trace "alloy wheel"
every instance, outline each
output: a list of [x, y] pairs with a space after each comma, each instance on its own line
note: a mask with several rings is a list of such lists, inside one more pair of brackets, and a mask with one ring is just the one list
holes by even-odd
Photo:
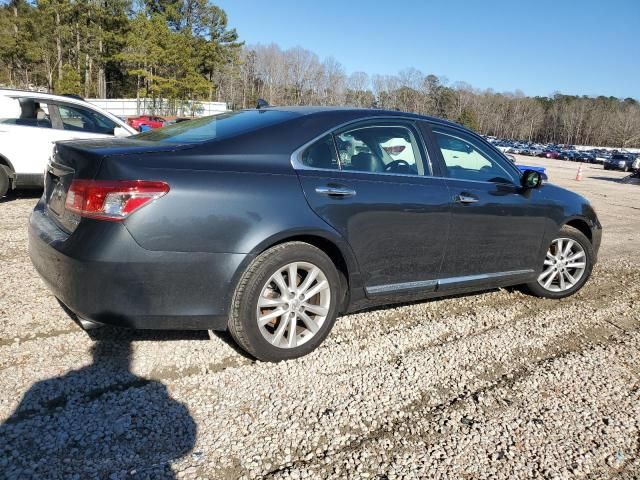
[[580, 280], [584, 274], [587, 266], [586, 261], [587, 261], [585, 252], [582, 246], [577, 241], [570, 238], [558, 238], [552, 242], [546, 255], [544, 262], [544, 269], [537, 279], [539, 285], [548, 290], [554, 292], [564, 292], [574, 287]]
[[326, 320], [331, 306], [331, 289], [325, 273], [317, 266], [307, 262], [292, 262], [277, 270], [267, 281], [261, 291], [257, 304], [257, 322], [262, 336], [272, 345], [281, 348], [296, 348], [310, 340], [320, 329]]

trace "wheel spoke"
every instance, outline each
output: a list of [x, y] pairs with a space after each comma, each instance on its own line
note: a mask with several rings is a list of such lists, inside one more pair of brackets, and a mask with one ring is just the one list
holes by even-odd
[[306, 290], [310, 287], [313, 282], [317, 277], [320, 272], [320, 269], [316, 267], [312, 267], [314, 268], [309, 272], [308, 273], [305, 279], [299, 288], [300, 293], [305, 294], [306, 294]]
[[586, 264], [585, 262], [578, 262], [576, 263], [567, 263], [566, 266], [568, 268], [585, 268]]
[[292, 315], [289, 321], [290, 323], [288, 331], [288, 344], [289, 348], [293, 348], [297, 346], [297, 319], [295, 315]]
[[324, 280], [318, 283], [307, 292], [305, 294], [305, 298], [311, 298], [321, 291], [329, 287], [328, 281]]
[[281, 297], [274, 299], [262, 296], [261, 296], [258, 302], [258, 307], [262, 308], [277, 307], [284, 305], [284, 301]]
[[554, 264], [554, 261], [550, 259], [546, 258], [548, 259], [545, 259], [544, 264], [545, 265], [549, 266]]
[[300, 316], [300, 317], [307, 328], [314, 334], [318, 331], [320, 327], [319, 326], [316, 321], [309, 317], [306, 313], [302, 312], [301, 311]]
[[258, 322], [260, 326], [264, 326], [270, 322], [274, 319], [279, 317], [286, 313], [286, 310], [282, 308], [278, 308], [270, 312], [269, 313], [259, 317]]
[[291, 291], [296, 291], [297, 289], [297, 282], [298, 282], [297, 278], [298, 268], [297, 263], [291, 263], [288, 267], [289, 287]]
[[565, 258], [569, 255], [573, 246], [575, 242], [573, 240], [569, 240], [568, 239], [567, 244], [563, 252], [562, 257]]
[[561, 290], [564, 290], [566, 287], [565, 281], [565, 277], [564, 272], [561, 271], [559, 274], [559, 281]]
[[555, 257], [559, 259], [561, 256], [563, 249], [563, 243], [562, 239], [558, 239], [556, 245], [556, 250]]
[[552, 275], [549, 276], [545, 282], [544, 285], [545, 288], [548, 288], [551, 284], [555, 277], [556, 277], [558, 272], [555, 270], [554, 270]]
[[572, 287], [577, 282], [576, 278], [571, 275], [568, 271], [564, 271], [564, 274], [569, 283], [569, 287]]
[[279, 345], [286, 331], [289, 324], [289, 319], [285, 318], [281, 318], [280, 323], [277, 328], [271, 341], [272, 345]]
[[273, 276], [273, 280], [276, 284], [280, 290], [281, 295], [283, 295], [288, 292], [288, 287], [280, 270]]
[[584, 255], [585, 255], [583, 251], [578, 251], [580, 252], [577, 252], [573, 255], [565, 260], [567, 260], [567, 262], [572, 262], [580, 258], [584, 257]]
[[319, 305], [316, 305], [307, 303], [303, 303], [302, 307], [305, 311], [309, 311], [317, 315], [324, 316], [328, 315], [328, 308], [323, 307]]
[[539, 281], [541, 281], [545, 278], [550, 274], [555, 271], [553, 267], [546, 269], [538, 278]]

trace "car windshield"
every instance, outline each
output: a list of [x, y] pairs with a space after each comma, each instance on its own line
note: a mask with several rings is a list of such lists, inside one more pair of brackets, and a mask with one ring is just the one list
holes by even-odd
[[296, 116], [294, 113], [274, 110], [259, 110], [246, 110], [195, 119], [187, 122], [182, 122], [138, 134], [134, 138], [142, 140], [163, 143], [198, 143], [213, 140], [218, 140], [231, 137], [286, 121]]

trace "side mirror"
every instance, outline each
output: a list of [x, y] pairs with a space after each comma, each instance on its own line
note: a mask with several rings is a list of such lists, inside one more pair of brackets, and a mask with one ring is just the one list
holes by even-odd
[[526, 189], [530, 189], [537, 188], [541, 186], [543, 181], [542, 176], [538, 171], [526, 169], [523, 173], [521, 179], [521, 183], [522, 187]]
[[118, 126], [116, 126], [113, 131], [113, 135], [116, 137], [127, 137], [131, 135], [129, 131], [128, 131], [122, 127]]

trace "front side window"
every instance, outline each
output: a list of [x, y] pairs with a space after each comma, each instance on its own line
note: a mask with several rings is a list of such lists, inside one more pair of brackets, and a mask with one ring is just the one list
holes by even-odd
[[496, 155], [492, 155], [488, 150], [481, 147], [478, 142], [462, 132], [436, 127], [433, 132], [446, 165], [448, 177], [456, 179], [501, 183], [518, 183], [516, 173], [499, 159]]
[[94, 111], [76, 106], [59, 104], [58, 110], [64, 131], [65, 130], [112, 135], [117, 125], [110, 119]]
[[333, 141], [332, 135], [327, 135], [307, 148], [303, 153], [301, 159], [304, 165], [311, 168], [330, 169], [339, 169], [339, 165]]
[[0, 113], [0, 123], [41, 128], [53, 128], [49, 114], [49, 107], [47, 103], [38, 99], [26, 98], [6, 98], [3, 102], [3, 107]]
[[424, 165], [415, 135], [409, 127], [402, 125], [365, 125], [348, 130], [336, 136], [336, 141], [343, 170], [376, 173], [386, 173], [416, 175], [424, 175]]

